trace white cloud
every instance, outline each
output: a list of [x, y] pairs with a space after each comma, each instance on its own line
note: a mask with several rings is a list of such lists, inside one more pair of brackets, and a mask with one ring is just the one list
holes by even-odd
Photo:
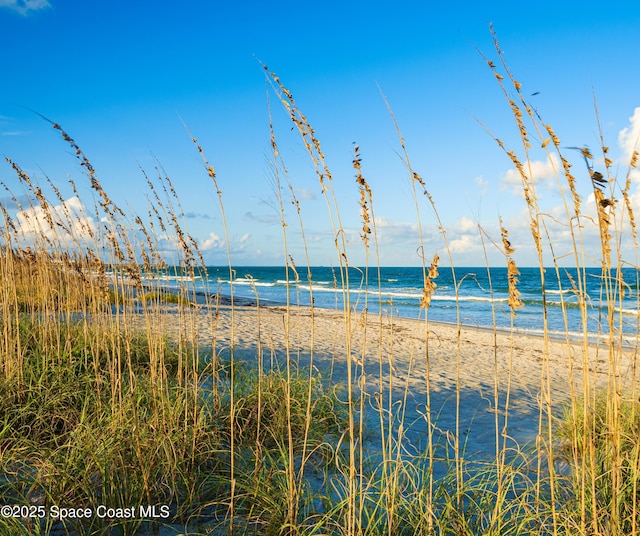
[[[525, 172], [535, 185], [541, 184], [547, 187], [551, 187], [559, 168], [559, 161], [556, 153], [550, 153], [548, 160], [534, 160], [523, 164]], [[522, 178], [518, 170], [512, 168], [506, 172], [501, 182], [501, 189], [509, 189], [517, 194], [522, 195]]]
[[48, 0], [0, 0], [0, 8], [7, 8], [16, 12], [22, 15], [27, 15], [31, 12], [49, 8], [51, 5]]
[[383, 217], [375, 217], [375, 224], [379, 235], [383, 234], [389, 238], [406, 237], [409, 235], [418, 236], [418, 226], [414, 223], [410, 223], [393, 221]]
[[303, 199], [309, 200], [313, 200], [317, 198], [317, 194], [313, 191], [305, 188], [296, 188], [295, 191], [298, 198]]
[[211, 232], [207, 238], [200, 243], [200, 249], [203, 251], [218, 250], [224, 248], [224, 242], [215, 232]]
[[[375, 217], [375, 228], [379, 245], [397, 250], [399, 248], [403, 248], [412, 253], [418, 249], [420, 245], [420, 237], [419, 226], [414, 223], [395, 221], [382, 217]], [[432, 237], [432, 232], [423, 229], [423, 241], [429, 243]]]
[[96, 229], [93, 218], [87, 215], [83, 204], [79, 197], [75, 196], [56, 206], [49, 205], [46, 209], [39, 205], [30, 207], [16, 213], [17, 230], [23, 237], [29, 240], [33, 239], [44, 238], [54, 241], [64, 242], [74, 239], [81, 241], [89, 240]]
[[630, 201], [634, 215], [640, 215], [640, 191], [636, 190], [635, 192], [630, 195]]
[[636, 150], [640, 150], [640, 107], [636, 107], [633, 115], [629, 119], [630, 125], [619, 132], [618, 139], [619, 144], [624, 153], [624, 156], [628, 162], [632, 154]]
[[466, 216], [463, 216], [455, 222], [451, 228], [454, 232], [463, 233], [469, 233], [478, 231], [476, 223], [472, 220]]
[[480, 245], [479, 240], [472, 238], [472, 235], [465, 234], [460, 236], [460, 238], [454, 239], [449, 242], [449, 249], [452, 254], [460, 253], [467, 254], [474, 250], [478, 249]]
[[486, 195], [489, 186], [489, 182], [482, 177], [484, 176], [479, 176], [474, 179], [474, 180], [480, 191], [480, 196]]
[[[566, 210], [557, 197], [548, 197], [549, 205], [542, 209], [545, 226], [544, 246], [546, 259], [550, 259], [549, 241], [553, 247], [553, 253], [564, 263], [569, 264], [575, 262], [574, 249], [584, 252], [587, 262], [597, 265], [602, 254], [595, 197], [586, 172], [583, 167], [576, 173], [583, 200], [579, 229], [576, 220], [572, 221], [574, 234], [572, 235]], [[627, 126], [619, 131], [617, 141], [620, 151], [616, 161], [622, 172], [618, 179], [620, 188], [624, 187], [626, 169], [629, 164], [633, 151], [640, 151], [640, 107], [636, 107], [628, 120]], [[525, 208], [519, 216], [513, 216], [505, 220], [505, 226], [509, 229], [511, 242], [516, 247], [516, 258], [524, 254], [525, 264], [535, 264], [533, 244], [529, 227], [529, 217]], [[619, 196], [613, 213], [611, 231], [622, 245], [621, 256], [629, 255], [633, 253], [629, 220], [622, 197]], [[550, 162], [537, 161], [532, 163], [531, 171], [534, 182], [543, 187], [552, 187], [553, 167]], [[629, 197], [636, 219], [637, 224], [640, 219], [640, 169], [632, 169], [629, 174], [633, 182]], [[516, 170], [512, 169], [503, 177], [502, 186], [520, 193], [522, 188], [520, 176]], [[596, 165], [602, 170], [602, 162], [596, 161]], [[562, 171], [561, 166], [557, 166], [558, 171]], [[552, 164], [557, 165], [555, 157]]]
[[[633, 151], [640, 151], [640, 107], [636, 107], [633, 114], [629, 119], [629, 126], [620, 131], [618, 137], [618, 143], [623, 152], [621, 165], [625, 167], [629, 165]], [[640, 171], [637, 167], [630, 171], [630, 176], [633, 181], [640, 182]]]

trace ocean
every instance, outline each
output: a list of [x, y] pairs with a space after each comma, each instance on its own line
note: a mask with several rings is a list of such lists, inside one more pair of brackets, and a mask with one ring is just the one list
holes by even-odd
[[[550, 333], [561, 337], [567, 332], [576, 337], [581, 335], [586, 327], [591, 338], [608, 333], [608, 315], [612, 314], [617, 332], [621, 329], [625, 337], [634, 338], [640, 325], [640, 271], [627, 267], [612, 275], [622, 283], [604, 279], [599, 268], [583, 269], [584, 292], [578, 293], [578, 272], [575, 268], [545, 269], [545, 295], [541, 290], [540, 268], [520, 268], [517, 286], [523, 306], [512, 315], [508, 303], [509, 290], [507, 267], [457, 267], [453, 269], [442, 266], [435, 281], [437, 286], [428, 309], [428, 318], [433, 321], [462, 324], [485, 328], [514, 329], [518, 332], [537, 334], [544, 331], [544, 309], [547, 313], [547, 326]], [[193, 284], [196, 291], [203, 294], [219, 294], [266, 304], [281, 304], [290, 303], [327, 308], [342, 308], [345, 299], [354, 312], [365, 308], [371, 313], [412, 318], [424, 318], [426, 311], [420, 305], [423, 294], [423, 271], [418, 267], [375, 267], [366, 275], [364, 269], [348, 268], [348, 291], [338, 268], [310, 267], [311, 285], [306, 268], [299, 268], [297, 273], [284, 267], [235, 266], [231, 280], [227, 266], [197, 270], [195, 279], [186, 276], [176, 267], [147, 274], [146, 282], [176, 289]], [[579, 300], [581, 293], [586, 303], [587, 319], [583, 322]]]

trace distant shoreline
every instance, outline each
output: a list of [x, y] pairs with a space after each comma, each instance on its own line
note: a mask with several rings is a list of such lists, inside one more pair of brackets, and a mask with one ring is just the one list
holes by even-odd
[[[259, 307], [272, 308], [282, 308], [287, 307], [287, 303], [270, 300], [258, 300], [241, 296], [231, 296], [221, 293], [209, 294], [201, 290], [196, 290], [188, 294], [196, 296], [196, 305], [203, 306], [217, 303], [224, 306], [234, 305], [240, 307], [256, 307], [259, 303]], [[540, 330], [531, 330], [517, 327], [509, 328], [502, 326], [485, 326], [468, 323], [460, 322], [460, 326], [466, 329], [473, 329], [485, 332], [496, 333], [521, 337], [533, 337], [537, 339], [544, 339], [544, 333]], [[343, 308], [291, 303], [290, 308], [301, 308], [325, 311], [331, 311], [342, 312]], [[173, 293], [179, 293], [181, 289], [169, 286], [156, 286], [147, 284], [143, 286], [146, 290]], [[568, 334], [558, 331], [548, 331], [550, 340], [566, 341]], [[606, 345], [605, 334], [601, 334], [599, 341], [595, 335], [588, 335], [588, 341], [590, 345]], [[394, 319], [400, 319], [421, 324], [425, 323], [425, 319], [399, 315], [393, 315]], [[448, 326], [453, 328], [458, 327], [457, 323], [429, 319], [427, 324]], [[577, 333], [569, 333], [568, 340], [574, 343], [581, 343], [584, 335]], [[358, 309], [350, 314], [361, 315], [363, 311]], [[371, 317], [378, 317], [380, 313], [367, 313]], [[624, 344], [631, 346], [636, 341], [629, 341]], [[382, 318], [388, 318], [383, 313]]]

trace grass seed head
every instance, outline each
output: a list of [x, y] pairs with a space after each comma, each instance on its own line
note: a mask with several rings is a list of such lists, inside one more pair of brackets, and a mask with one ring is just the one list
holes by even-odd
[[438, 276], [438, 270], [439, 256], [436, 252], [434, 256], [429, 268], [427, 275], [424, 282], [423, 295], [420, 305], [423, 308], [428, 309], [430, 305], [433, 293], [435, 292], [437, 285], [434, 281]]
[[519, 281], [518, 277], [520, 273], [515, 262], [512, 258], [508, 258], [508, 279], [509, 293], [508, 304], [510, 308], [512, 317], [516, 316], [515, 310], [523, 307], [524, 303], [520, 299], [520, 293], [517, 288], [517, 284]]

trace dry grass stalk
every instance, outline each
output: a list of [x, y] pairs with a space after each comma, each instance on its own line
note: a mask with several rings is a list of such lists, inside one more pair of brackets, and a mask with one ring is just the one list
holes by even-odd
[[508, 303], [512, 317], [516, 316], [516, 310], [520, 308], [524, 305], [520, 298], [520, 292], [517, 288], [518, 278], [520, 274], [515, 261], [513, 260], [512, 256], [515, 251], [508, 239], [509, 233], [500, 221], [501, 236], [505, 254], [507, 258], [508, 274], [507, 272], [509, 293]]
[[[22, 214], [19, 222], [1, 205], [2, 221], [0, 316], [2, 324], [0, 379], [17, 379], [17, 393], [27, 394], [35, 331], [44, 342], [41, 365], [55, 380], [63, 377], [70, 363], [82, 363], [92, 380], [83, 411], [96, 407], [110, 419], [102, 432], [108, 441], [84, 451], [85, 465], [123, 430], [132, 431], [128, 450], [98, 461], [115, 471], [119, 460], [134, 471], [113, 486], [103, 480], [101, 492], [124, 493], [141, 490], [136, 500], [156, 501], [157, 483], [174, 490], [187, 480], [192, 497], [169, 497], [175, 504], [211, 492], [201, 508], [224, 507], [228, 531], [240, 531], [243, 521], [260, 531], [357, 534], [368, 533], [504, 533], [577, 531], [582, 534], [637, 533], [637, 478], [627, 485], [627, 435], [617, 364], [623, 348], [616, 305], [620, 307], [627, 283], [622, 276], [622, 224], [617, 215], [609, 150], [601, 136], [604, 175], [594, 170], [592, 153], [583, 149], [598, 212], [604, 297], [608, 302], [609, 397], [601, 414], [596, 412], [586, 349], [583, 353], [582, 394], [571, 391], [571, 410], [580, 422], [571, 433], [569, 463], [579, 486], [572, 491], [575, 504], [564, 504], [564, 479], [553, 471], [555, 440], [551, 414], [558, 406], [551, 393], [548, 363], [542, 365], [536, 481], [527, 481], [534, 493], [511, 503], [509, 495], [522, 492], [513, 482], [529, 476], [525, 470], [509, 480], [512, 467], [506, 456], [510, 378], [504, 403], [504, 431], [496, 411], [496, 479], [477, 487], [460, 445], [461, 365], [459, 324], [456, 363], [456, 429], [449, 438], [455, 451], [450, 478], [440, 486], [433, 476], [434, 447], [432, 434], [437, 422], [431, 402], [429, 314], [441, 263], [437, 252], [427, 267], [418, 199], [428, 198], [451, 261], [446, 234], [425, 181], [411, 166], [404, 140], [395, 123], [414, 195], [423, 277], [424, 349], [427, 441], [423, 460], [408, 459], [403, 441], [410, 383], [394, 378], [393, 318], [386, 326], [379, 315], [377, 357], [367, 344], [372, 336], [365, 312], [353, 322], [346, 243], [330, 175], [317, 137], [288, 90], [272, 72], [267, 75], [303, 139], [329, 208], [340, 266], [339, 290], [343, 293], [347, 393], [344, 401], [348, 412], [345, 435], [329, 449], [334, 457], [324, 470], [328, 492], [311, 490], [311, 501], [324, 504], [324, 511], [308, 509], [306, 490], [314, 456], [325, 448], [314, 443], [317, 372], [314, 368], [315, 333], [306, 349], [294, 348], [290, 332], [294, 311], [288, 301], [282, 327], [285, 331], [283, 374], [275, 377], [263, 369], [264, 331], [259, 330], [257, 390], [249, 393], [236, 353], [232, 263], [225, 221], [225, 233], [231, 293], [230, 323], [217, 302], [207, 310], [178, 309], [172, 318], [180, 332], [174, 347], [159, 334], [169, 321], [160, 311], [160, 295], [140, 303], [135, 294], [143, 289], [145, 275], [167, 265], [158, 247], [158, 234], [175, 235], [176, 255], [191, 279], [206, 271], [204, 257], [184, 224], [184, 213], [171, 179], [158, 169], [155, 184], [147, 178], [149, 207], [147, 216], [125, 215], [102, 188], [88, 159], [59, 125], [53, 125], [73, 149], [101, 199], [94, 216], [108, 220], [94, 229], [86, 221], [86, 213], [69, 210], [62, 193], [48, 177], [52, 198], [16, 165], [9, 161], [29, 196], [23, 204], [5, 187]], [[519, 172], [543, 282], [547, 251], [559, 275], [558, 259], [536, 197], [530, 154], [536, 134], [544, 151], [556, 151], [562, 165], [557, 174], [566, 181], [571, 195], [565, 209], [578, 276], [569, 278], [586, 329], [587, 301], [581, 226], [586, 221], [569, 161], [561, 155], [559, 137], [522, 98], [522, 87], [507, 68], [504, 75], [488, 63], [507, 98], [524, 151], [523, 159], [494, 137]], [[284, 172], [304, 238], [301, 206], [280, 155], [270, 119], [271, 138], [287, 285], [298, 287], [303, 269], [296, 266], [288, 245], [288, 226], [280, 181]], [[360, 148], [356, 145], [353, 157], [366, 258], [363, 282], [368, 296], [370, 247], [375, 244], [379, 286], [380, 270], [372, 191], [363, 174]], [[382, 465], [369, 474], [364, 459], [365, 411], [369, 402], [379, 411]], [[502, 249], [507, 259], [508, 304], [513, 317], [522, 305], [514, 249], [501, 221]], [[198, 331], [203, 314], [211, 330], [211, 359], [202, 373]], [[276, 453], [264, 438], [274, 433], [268, 401], [275, 398], [284, 418]], [[229, 324], [229, 363], [221, 366], [217, 337], [221, 324]], [[622, 193], [636, 250], [637, 238], [631, 200], [631, 169]], [[310, 351], [312, 364], [301, 389], [296, 365], [303, 351]], [[224, 209], [215, 171], [193, 139], [218, 195], [224, 221]], [[363, 368], [377, 358], [380, 378], [376, 393]], [[494, 407], [499, 408], [498, 351], [495, 347]], [[81, 351], [70, 333], [72, 316], [79, 319]], [[68, 497], [85, 499], [88, 489], [61, 489]], [[166, 467], [157, 452], [173, 464], [164, 475], [154, 475], [155, 467]], [[307, 244], [303, 238], [311, 299], [313, 291]], [[638, 476], [638, 449], [629, 455]], [[384, 330], [390, 334], [390, 349], [382, 349]], [[25, 336], [23, 319], [37, 320]], [[139, 320], [147, 339], [135, 339]], [[351, 338], [358, 329], [363, 341], [359, 348]], [[517, 96], [512, 98], [503, 83], [510, 81]], [[208, 474], [203, 481], [194, 473], [203, 466]], [[87, 245], [106, 252], [107, 258], [98, 257]], [[638, 151], [632, 154], [630, 168], [637, 166]], [[545, 301], [544, 337], [549, 337]], [[460, 283], [451, 269], [457, 296]], [[131, 228], [141, 231], [141, 239], [133, 238]], [[610, 502], [601, 502], [606, 490], [611, 493]], [[257, 407], [246, 407], [247, 400], [257, 400]], [[504, 436], [503, 451], [498, 446], [499, 434]], [[560, 289], [561, 308], [568, 308]], [[96, 469], [84, 476], [91, 482]], [[243, 443], [250, 434], [255, 443]], [[107, 472], [96, 471], [106, 481]]]

